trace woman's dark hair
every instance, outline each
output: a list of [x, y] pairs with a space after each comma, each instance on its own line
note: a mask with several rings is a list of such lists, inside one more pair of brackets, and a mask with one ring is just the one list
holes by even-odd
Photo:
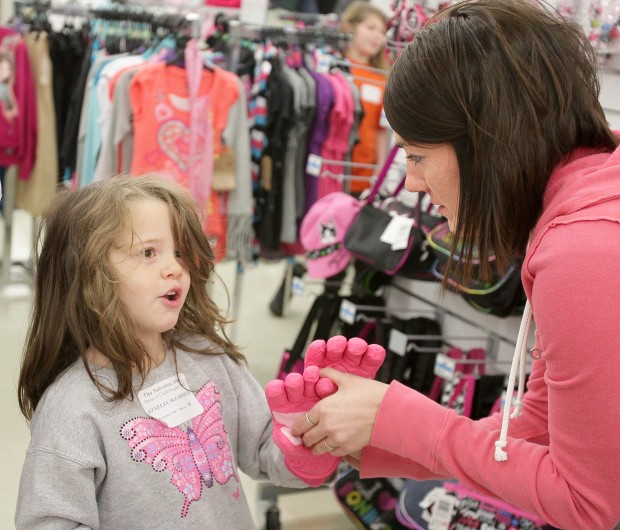
[[[384, 98], [385, 113], [392, 128], [408, 144], [453, 144], [458, 159], [460, 174], [459, 206], [452, 252], [460, 243], [462, 259], [454, 266], [454, 274], [463, 281], [471, 280], [474, 251], [484, 256], [494, 252], [498, 269], [503, 272], [512, 259], [523, 255], [531, 232], [541, 212], [544, 191], [551, 173], [576, 147], [590, 147], [611, 152], [617, 145], [617, 139], [610, 129], [598, 99], [600, 89], [593, 49], [579, 26], [563, 19], [542, 4], [523, 0], [466, 0], [449, 6], [430, 20], [398, 58], [389, 75]], [[482, 259], [481, 275], [486, 279], [491, 275], [491, 267]]]

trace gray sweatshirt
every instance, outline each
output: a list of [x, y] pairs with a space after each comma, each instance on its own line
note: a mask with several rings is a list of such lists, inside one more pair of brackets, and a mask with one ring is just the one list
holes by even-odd
[[[304, 483], [292, 475], [285, 466], [282, 453], [272, 440], [272, 421], [263, 390], [244, 365], [238, 365], [225, 355], [209, 356], [177, 351], [178, 373], [184, 375], [188, 387], [204, 409], [203, 413], [172, 428], [148, 416], [139, 399], [107, 402], [91, 381], [81, 361], [74, 364], [50, 386], [39, 403], [31, 423], [31, 439], [21, 477], [16, 516], [16, 529], [67, 529], [71, 528], [114, 529], [183, 529], [246, 530], [256, 528], [237, 473], [238, 468], [252, 478], [267, 480], [285, 487], [305, 487]], [[177, 374], [173, 354], [168, 354], [163, 363], [149, 373], [141, 389], [159, 389], [160, 384]], [[113, 370], [100, 368], [97, 373], [102, 380], [113, 384], [116, 379]], [[144, 405], [154, 409], [166, 403]]]

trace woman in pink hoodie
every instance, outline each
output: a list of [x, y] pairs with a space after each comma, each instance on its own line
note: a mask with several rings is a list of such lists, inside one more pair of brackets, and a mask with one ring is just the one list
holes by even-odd
[[[338, 392], [318, 402], [291, 430], [318, 454], [331, 450], [360, 469], [361, 477], [389, 476], [422, 479], [453, 477], [479, 492], [495, 496], [538, 516], [557, 528], [581, 530], [610, 529], [620, 520], [620, 221], [620, 152], [617, 134], [611, 131], [598, 100], [599, 90], [594, 53], [581, 28], [527, 0], [468, 0], [451, 5], [429, 22], [397, 60], [389, 76], [384, 102], [387, 118], [407, 156], [407, 190], [428, 193], [466, 251], [454, 274], [470, 280], [474, 248], [484, 255], [492, 250], [501, 269], [517, 256], [525, 256], [521, 276], [528, 299], [520, 338], [526, 337], [532, 316], [536, 326], [536, 341], [529, 353], [533, 360], [527, 391], [510, 421], [510, 410], [476, 422], [463, 417], [396, 381], [388, 385], [327, 369], [321, 371], [338, 385]], [[509, 382], [513, 384], [519, 363], [515, 361]]]

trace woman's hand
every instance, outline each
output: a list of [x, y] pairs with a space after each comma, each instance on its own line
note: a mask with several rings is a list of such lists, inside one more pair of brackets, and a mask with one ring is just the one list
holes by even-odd
[[299, 418], [290, 431], [294, 436], [302, 436], [305, 446], [312, 447], [315, 454], [331, 452], [333, 456], [343, 456], [358, 452], [365, 446], [369, 444], [377, 412], [388, 387], [384, 383], [344, 373], [331, 368], [325, 368], [320, 371], [321, 377], [326, 377], [332, 380], [339, 389], [336, 393], [321, 400], [307, 413], [307, 417]]

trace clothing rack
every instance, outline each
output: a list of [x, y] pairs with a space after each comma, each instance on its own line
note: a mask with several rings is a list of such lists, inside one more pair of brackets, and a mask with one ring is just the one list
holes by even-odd
[[11, 166], [6, 168], [4, 179], [4, 185], [2, 189], [3, 197], [3, 210], [2, 214], [4, 226], [4, 235], [0, 279], [0, 287], [12, 284], [31, 284], [33, 280], [32, 275], [33, 270], [30, 264], [17, 261], [13, 261], [11, 254], [12, 248], [12, 243], [13, 221], [15, 206], [15, 196], [17, 177], [16, 166]]
[[[500, 345], [508, 346], [513, 351], [516, 344], [514, 339], [517, 335], [520, 316], [502, 318], [481, 313], [479, 319], [470, 318], [457, 309], [449, 308], [439, 302], [440, 292], [436, 297], [431, 293], [420, 294], [408, 286], [403, 285], [397, 281], [393, 281], [389, 288], [434, 309], [442, 326], [448, 316], [480, 334], [478, 338], [482, 337], [486, 338], [487, 344], [486, 349], [488, 357], [494, 361], [499, 361]], [[504, 332], [498, 324], [501, 320], [507, 327], [511, 322], [510, 318], [514, 320], [514, 331]], [[439, 283], [433, 282], [433, 287], [440, 290]], [[402, 301], [398, 301], [398, 307], [403, 306]], [[430, 282], [417, 282], [422, 285]], [[450, 336], [454, 338], [458, 335], [452, 334]], [[471, 312], [477, 312], [472, 307]], [[488, 326], [484, 325], [486, 319]]]
[[335, 45], [339, 46], [351, 39], [351, 35], [344, 33], [319, 27], [299, 28], [288, 26], [283, 27], [271, 26], [261, 26], [243, 23], [235, 19], [228, 20], [229, 33], [229, 69], [231, 70], [235, 67], [239, 60], [242, 39], [256, 41], [269, 39], [278, 44], [282, 43], [290, 45], [316, 43]]
[[387, 75], [388, 71], [383, 69], [378, 68], [366, 65], [356, 64], [352, 64], [348, 59], [344, 59], [330, 58], [330, 65], [335, 66], [340, 66], [348, 68], [352, 66], [363, 70], [380, 74]]
[[[3, 209], [2, 213], [3, 225], [3, 244], [0, 277], [0, 287], [12, 284], [32, 284], [32, 268], [30, 264], [12, 260], [12, 251], [16, 185], [17, 185], [17, 175], [16, 166], [5, 167], [4, 184], [2, 191], [3, 199]], [[30, 1], [14, 1], [14, 13], [17, 18], [25, 16], [37, 18], [51, 6], [48, 0], [43, 1], [34, 0]]]

